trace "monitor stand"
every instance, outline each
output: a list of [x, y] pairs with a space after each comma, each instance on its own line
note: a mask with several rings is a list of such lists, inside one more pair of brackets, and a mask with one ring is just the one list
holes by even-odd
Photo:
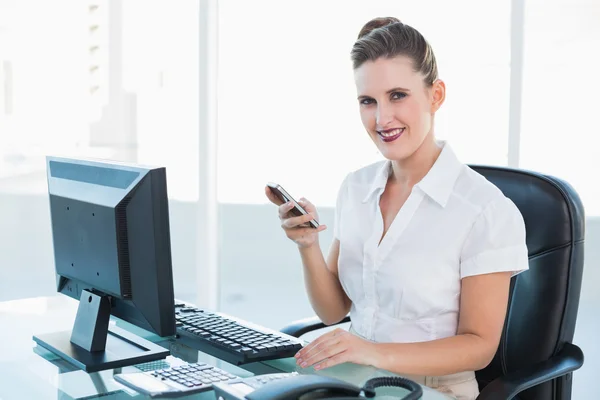
[[128, 366], [163, 359], [169, 355], [169, 350], [118, 327], [114, 326], [109, 328], [110, 312], [111, 305], [108, 296], [95, 294], [87, 290], [83, 290], [81, 296], [73, 330], [39, 335], [32, 337], [35, 342], [86, 372], [94, 372]]

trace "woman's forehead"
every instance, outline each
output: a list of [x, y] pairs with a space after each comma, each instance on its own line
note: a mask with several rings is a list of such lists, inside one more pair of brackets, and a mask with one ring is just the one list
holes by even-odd
[[409, 89], [413, 88], [422, 81], [422, 77], [414, 71], [412, 60], [409, 57], [399, 56], [392, 58], [380, 58], [374, 61], [367, 61], [354, 70], [355, 81], [359, 94], [368, 94], [360, 92], [385, 92], [393, 88], [399, 87]]

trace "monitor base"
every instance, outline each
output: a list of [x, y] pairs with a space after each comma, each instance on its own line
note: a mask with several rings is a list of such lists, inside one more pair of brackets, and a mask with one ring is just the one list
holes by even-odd
[[118, 327], [113, 326], [108, 329], [105, 351], [90, 352], [71, 342], [71, 331], [65, 331], [34, 336], [33, 340], [39, 345], [43, 347], [79, 368], [90, 373], [164, 359], [170, 354], [169, 350]]

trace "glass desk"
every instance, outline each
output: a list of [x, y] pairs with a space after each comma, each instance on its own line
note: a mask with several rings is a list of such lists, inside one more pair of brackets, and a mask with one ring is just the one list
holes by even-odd
[[[74, 367], [43, 348], [39, 347], [32, 339], [33, 335], [71, 329], [77, 310], [78, 302], [63, 295], [26, 299], [5, 302], [0, 302], [0, 400], [27, 399], [92, 399], [101, 397], [105, 399], [141, 399], [145, 397], [121, 385], [113, 379], [113, 374], [121, 372], [140, 372], [136, 367], [126, 367], [119, 370], [110, 370], [89, 374]], [[384, 374], [374, 368], [352, 364], [344, 364], [317, 372], [310, 368], [304, 370], [296, 366], [294, 358], [290, 358], [251, 364], [238, 367], [185, 346], [171, 338], [162, 338], [117, 319], [117, 325], [171, 350], [171, 355], [165, 360], [157, 362], [157, 368], [165, 368], [164, 363], [193, 362], [199, 361], [211, 364], [241, 377], [247, 377], [259, 374], [282, 372], [316, 373], [341, 379], [360, 386], [367, 380]], [[405, 392], [402, 388], [379, 388], [375, 399], [396, 399], [403, 396]], [[450, 398], [428, 387], [423, 387], [423, 400], [442, 400]], [[197, 399], [216, 399], [213, 390], [204, 393], [183, 397]]]

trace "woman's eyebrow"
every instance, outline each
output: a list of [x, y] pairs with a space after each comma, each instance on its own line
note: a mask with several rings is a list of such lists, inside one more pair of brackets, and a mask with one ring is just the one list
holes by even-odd
[[[400, 87], [396, 87], [387, 91], [386, 94], [390, 94], [394, 92], [405, 92], [409, 93], [410, 91], [409, 89]], [[357, 98], [358, 100], [366, 98], [371, 98], [371, 96], [365, 95], [359, 95]]]
[[400, 87], [396, 87], [391, 89], [386, 92], [388, 94], [395, 92], [401, 91], [404, 92], [410, 92], [410, 90], [405, 88]]

